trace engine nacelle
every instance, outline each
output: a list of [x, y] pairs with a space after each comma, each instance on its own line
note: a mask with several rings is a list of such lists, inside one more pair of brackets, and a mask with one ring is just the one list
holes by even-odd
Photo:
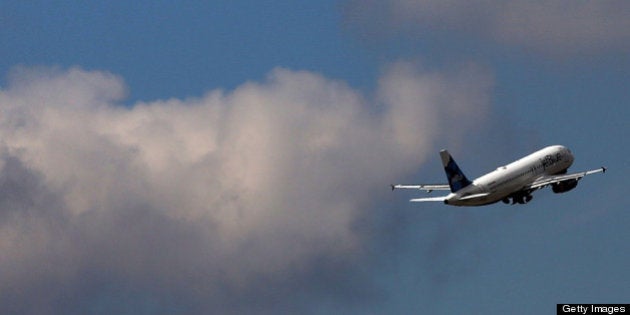
[[555, 193], [563, 193], [568, 191], [576, 187], [578, 183], [578, 179], [570, 179], [568, 180], [562, 181], [558, 183], [552, 184], [552, 191]]

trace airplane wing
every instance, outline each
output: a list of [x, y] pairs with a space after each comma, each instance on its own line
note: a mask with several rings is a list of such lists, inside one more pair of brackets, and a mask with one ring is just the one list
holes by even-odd
[[444, 202], [447, 196], [441, 196], [439, 197], [420, 198], [415, 199], [411, 199], [410, 202]]
[[434, 190], [443, 190], [450, 191], [450, 186], [447, 184], [421, 184], [419, 185], [391, 185], [392, 190], [397, 189], [411, 189], [424, 190], [428, 192], [430, 192]]
[[487, 192], [483, 193], [481, 193], [469, 195], [465, 195], [458, 199], [463, 201], [465, 200], [469, 200], [478, 198], [485, 197], [491, 194]]
[[544, 176], [538, 179], [531, 184], [528, 188], [533, 190], [542, 188], [548, 185], [557, 183], [568, 180], [579, 180], [583, 177], [587, 175], [598, 173], [606, 171], [606, 167], [602, 167], [597, 169], [581, 172], [570, 174], [556, 175], [548, 176]]

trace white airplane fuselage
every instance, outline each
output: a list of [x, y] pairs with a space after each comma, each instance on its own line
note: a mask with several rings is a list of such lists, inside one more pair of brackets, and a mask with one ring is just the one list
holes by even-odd
[[554, 175], [566, 173], [567, 169], [572, 165], [574, 158], [570, 150], [563, 146], [559, 145], [544, 148], [507, 165], [502, 166], [491, 172], [473, 180], [471, 184], [457, 191], [446, 196], [444, 203], [449, 205], [462, 206], [477, 206], [495, 203], [502, 200], [515, 193], [520, 191], [525, 187], [544, 175]]

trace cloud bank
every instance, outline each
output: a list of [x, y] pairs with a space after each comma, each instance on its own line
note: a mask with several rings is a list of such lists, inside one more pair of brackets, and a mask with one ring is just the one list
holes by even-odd
[[422, 37], [433, 31], [440, 31], [496, 41], [500, 43], [523, 47], [536, 51], [555, 54], [593, 53], [611, 50], [629, 51], [630, 47], [630, 3], [622, 0], [596, 1], [578, 1], [566, 0], [544, 1], [499, 1], [477, 0], [470, 1], [450, 0], [421, 0], [415, 1], [401, 0], [374, 1], [370, 0], [348, 0], [346, 7], [346, 19], [348, 23], [377, 34], [383, 29], [389, 32], [401, 32]]
[[307, 312], [314, 296], [333, 304], [368, 299], [374, 285], [354, 267], [365, 263], [366, 232], [356, 225], [371, 214], [392, 180], [399, 180], [416, 170], [433, 151], [435, 139], [455, 139], [481, 123], [489, 110], [488, 94], [493, 79], [482, 69], [470, 65], [448, 73], [429, 71], [411, 62], [397, 62], [383, 73], [373, 102], [343, 83], [311, 72], [274, 69], [263, 82], [248, 82], [231, 91], [212, 90], [202, 97], [120, 105], [127, 91], [123, 81], [116, 75], [99, 71], [17, 68], [9, 76], [8, 84], [0, 92], [0, 311], [4, 313], [44, 314], [127, 313], [248, 313]]

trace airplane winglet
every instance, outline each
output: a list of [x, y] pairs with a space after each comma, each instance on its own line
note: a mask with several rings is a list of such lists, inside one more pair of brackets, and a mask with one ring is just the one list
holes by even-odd
[[603, 173], [605, 173], [607, 169], [607, 167], [603, 166], [601, 168]]

